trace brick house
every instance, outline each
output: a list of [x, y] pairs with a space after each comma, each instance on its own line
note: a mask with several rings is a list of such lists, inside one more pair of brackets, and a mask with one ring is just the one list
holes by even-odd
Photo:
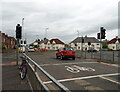
[[16, 43], [16, 39], [13, 37], [6, 35], [8, 34], [2, 33], [0, 30], [0, 38], [1, 40], [0, 45], [1, 47], [5, 47], [6, 49], [13, 48], [15, 47]]

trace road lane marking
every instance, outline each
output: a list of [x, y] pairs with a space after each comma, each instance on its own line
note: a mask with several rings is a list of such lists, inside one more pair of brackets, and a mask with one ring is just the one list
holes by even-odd
[[[101, 77], [105, 76], [109, 76], [120, 75], [120, 73], [115, 73], [113, 74], [108, 74], [96, 75], [83, 77], [73, 78], [69, 79], [65, 79], [57, 80], [59, 82], [65, 82], [77, 80], [83, 79], [87, 79], [99, 77], [103, 76]], [[45, 84], [52, 83], [52, 81], [45, 81], [47, 82], [42, 82]]]
[[118, 82], [114, 80], [108, 78], [102, 77], [104, 76], [99, 76], [100, 78], [113, 82], [113, 83], [120, 84], [120, 82]]
[[77, 63], [65, 63], [53, 64], [43, 64], [39, 66], [44, 66], [57, 65], [64, 65], [75, 64], [88, 63], [99, 63], [97, 62], [81, 62]]
[[119, 67], [120, 67], [120, 66], [116, 64], [112, 64], [101, 62], [99, 63], [110, 66]]

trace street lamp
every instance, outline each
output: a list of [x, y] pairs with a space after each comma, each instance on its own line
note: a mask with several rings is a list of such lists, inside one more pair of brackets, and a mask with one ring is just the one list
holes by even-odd
[[[78, 44], [80, 44], [79, 34], [79, 30], [77, 30], [78, 36]], [[77, 45], [77, 46], [79, 50], [79, 45]]]
[[[23, 31], [24, 33], [24, 18], [22, 18], [22, 32], [24, 35]], [[23, 35], [22, 36], [23, 38]]]
[[46, 28], [45, 31], [45, 38], [47, 38], [47, 34], [48, 28]]
[[78, 38], [79, 36], [79, 30], [77, 30], [78, 34]]

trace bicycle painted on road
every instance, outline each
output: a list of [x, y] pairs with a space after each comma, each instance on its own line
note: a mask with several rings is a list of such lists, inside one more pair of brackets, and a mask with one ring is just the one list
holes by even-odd
[[87, 71], [91, 72], [95, 71], [95, 69], [88, 67], [82, 67], [75, 65], [71, 66], [65, 66], [67, 71], [74, 73], [79, 73], [81, 71]]

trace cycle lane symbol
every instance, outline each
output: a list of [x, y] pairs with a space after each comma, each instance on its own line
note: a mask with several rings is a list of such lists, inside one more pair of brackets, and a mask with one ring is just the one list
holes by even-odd
[[94, 72], [95, 70], [95, 69], [88, 67], [82, 67], [75, 65], [71, 66], [65, 66], [66, 70], [73, 73], [79, 73], [81, 71], [85, 71]]

